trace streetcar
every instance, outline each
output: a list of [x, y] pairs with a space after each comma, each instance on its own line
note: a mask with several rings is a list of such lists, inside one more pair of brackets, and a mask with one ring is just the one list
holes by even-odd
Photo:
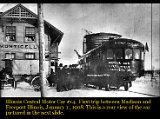
[[106, 92], [112, 89], [118, 89], [123, 86], [125, 91], [127, 91], [132, 85], [132, 81], [135, 81], [137, 77], [140, 77], [144, 75], [144, 67], [145, 47], [142, 43], [135, 40], [126, 38], [118, 37], [119, 38], [114, 38], [107, 40], [109, 41], [102, 42], [97, 46], [89, 50], [80, 57], [79, 64], [81, 65], [83, 74], [83, 82], [85, 85], [89, 85], [89, 84], [97, 87], [100, 89], [105, 88]]

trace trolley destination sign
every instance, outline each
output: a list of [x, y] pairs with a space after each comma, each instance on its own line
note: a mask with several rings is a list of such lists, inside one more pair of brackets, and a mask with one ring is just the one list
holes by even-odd
[[115, 42], [115, 45], [119, 44], [117, 45], [122, 45], [135, 46], [139, 46], [140, 44], [141, 43], [131, 42], [126, 42], [122, 41], [119, 41]]
[[132, 40], [128, 41], [126, 40], [128, 39], [121, 39], [123, 40], [113, 42], [115, 46], [116, 45], [123, 45], [132, 46], [137, 47], [135, 46], [139, 47], [143, 47], [143, 43], [142, 45], [140, 42]]
[[108, 64], [109, 68], [113, 71], [113, 70], [116, 71], [131, 71], [131, 69], [130, 62], [126, 62], [114, 61], [109, 61]]

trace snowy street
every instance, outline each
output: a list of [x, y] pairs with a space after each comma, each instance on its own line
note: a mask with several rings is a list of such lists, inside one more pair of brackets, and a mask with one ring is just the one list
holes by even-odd
[[[99, 90], [92, 87], [88, 87], [82, 86], [81, 89], [73, 89], [68, 91], [58, 92], [56, 91], [56, 87], [48, 87], [47, 85], [47, 92], [46, 96], [49, 97], [155, 97], [160, 96], [160, 81], [159, 77], [156, 77], [156, 80], [151, 81], [151, 78], [149, 77], [140, 77], [142, 78], [137, 78], [136, 81], [132, 82], [132, 87], [130, 87], [128, 91], [124, 91], [124, 87], [122, 87], [118, 90], [105, 91], [104, 89]], [[5, 88], [1, 90], [1, 97], [41, 97], [41, 96], [40, 92], [38, 92], [34, 91], [33, 87], [31, 87], [28, 83], [24, 82], [19, 82], [16, 89], [12, 89], [14, 88], [8, 86], [4, 87]]]

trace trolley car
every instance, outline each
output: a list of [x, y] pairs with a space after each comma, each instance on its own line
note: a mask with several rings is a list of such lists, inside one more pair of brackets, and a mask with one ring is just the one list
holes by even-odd
[[103, 42], [98, 46], [86, 52], [80, 59], [80, 64], [82, 67], [84, 81], [83, 83], [87, 85], [89, 84], [100, 87], [98, 89], [105, 88], [107, 91], [113, 88], [119, 89], [123, 85], [126, 92], [127, 91], [131, 85], [132, 81], [136, 80], [136, 77], [140, 77], [143, 75], [144, 71], [144, 66], [145, 48], [143, 44], [137, 41], [132, 39], [122, 38], [117, 38], [115, 39], [110, 39], [109, 41]]

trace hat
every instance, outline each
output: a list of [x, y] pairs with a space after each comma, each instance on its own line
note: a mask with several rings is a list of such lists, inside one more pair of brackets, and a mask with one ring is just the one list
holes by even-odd
[[59, 67], [63, 67], [63, 64], [61, 63], [60, 62]]

